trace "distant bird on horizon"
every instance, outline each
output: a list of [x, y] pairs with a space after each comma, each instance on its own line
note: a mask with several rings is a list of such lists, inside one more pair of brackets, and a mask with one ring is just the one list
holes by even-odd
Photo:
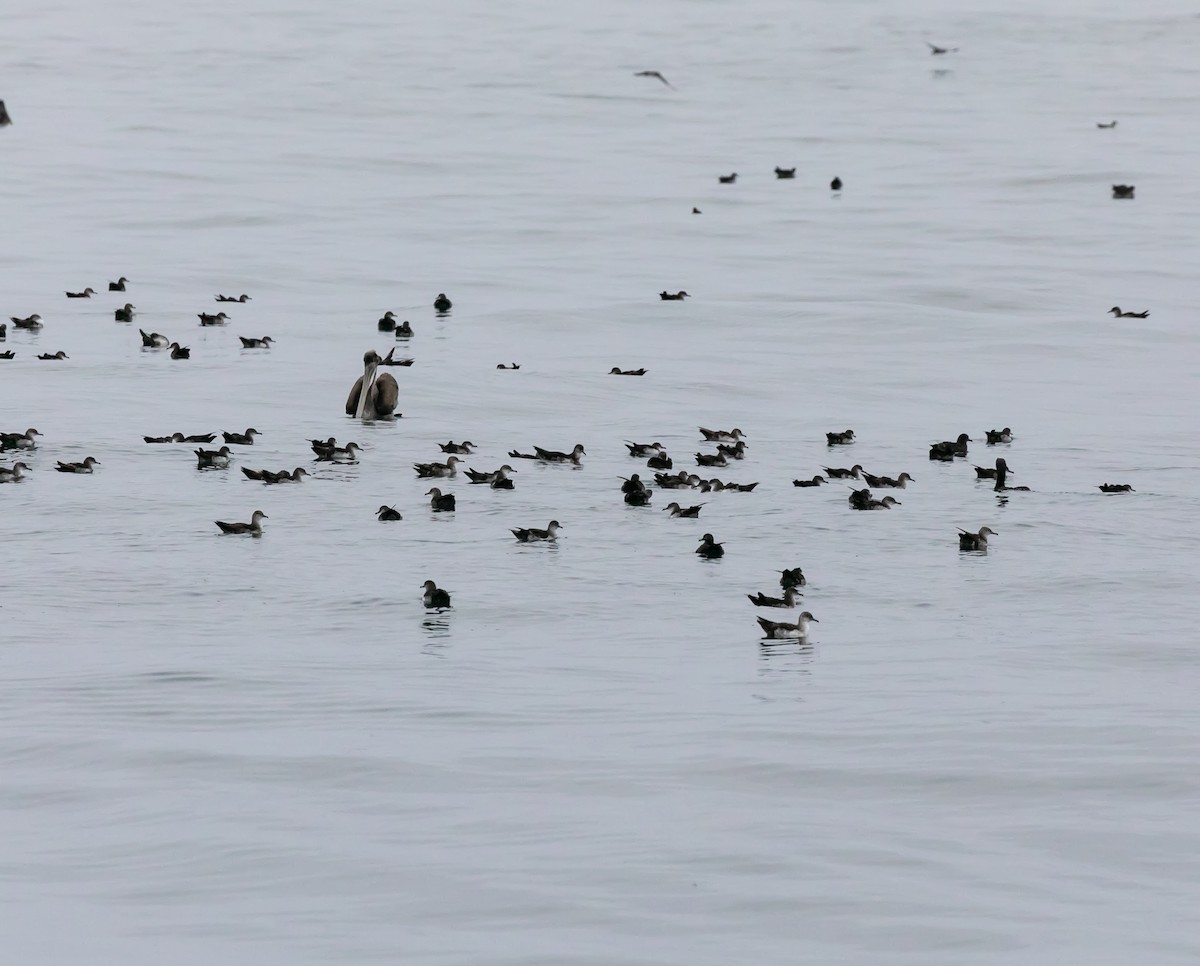
[[1097, 122], [1096, 127], [1100, 129], [1111, 129], [1116, 127], [1118, 122], [1114, 120], [1108, 123]]
[[949, 52], [957, 52], [960, 48], [946, 48], [937, 46], [927, 41], [925, 42], [930, 49], [932, 55], [943, 55]]
[[675, 89], [671, 83], [657, 70], [645, 70], [643, 71], [635, 72], [634, 76], [639, 77], [645, 77], [656, 78], [669, 88]]

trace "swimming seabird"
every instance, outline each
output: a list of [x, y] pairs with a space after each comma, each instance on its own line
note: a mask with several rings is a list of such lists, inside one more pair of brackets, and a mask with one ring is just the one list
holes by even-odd
[[59, 350], [54, 354], [44, 353], [38, 355], [37, 358], [42, 361], [61, 361], [69, 358], [64, 350]]
[[349, 442], [344, 447], [334, 446], [317, 453], [317, 461], [348, 462], [357, 462], [357, 453], [361, 448], [356, 442]]
[[931, 54], [936, 55], [942, 55], [951, 52], [957, 52], [960, 48], [946, 48], [938, 46], [926, 41], [927, 46], [930, 48]]
[[881, 499], [872, 498], [868, 499], [865, 506], [856, 507], [857, 509], [874, 510], [884, 510], [889, 509], [893, 506], [902, 504], [892, 496], [886, 496]]
[[[389, 416], [394, 414], [398, 399], [398, 385], [394, 377], [389, 373], [378, 374], [377, 370], [381, 360], [377, 352], [370, 349], [363, 357], [364, 367], [364, 374], [356, 380], [347, 399], [345, 410], [346, 414], [358, 418], [371, 420], [381, 416]], [[362, 392], [364, 385], [367, 392]]]
[[[670, 489], [680, 489], [691, 488], [699, 484], [699, 477], [689, 476], [685, 470], [681, 470], [677, 475], [671, 475], [659, 473], [654, 474], [656, 482], [660, 487]], [[694, 478], [695, 483], [691, 482]]]
[[135, 313], [134, 312], [135, 307], [130, 303], [126, 303], [123, 307], [117, 308], [114, 312], [115, 321], [122, 322], [131, 322]]
[[724, 467], [728, 466], [727, 459], [723, 453], [711, 454], [706, 454], [697, 452], [694, 454], [697, 465], [708, 467]]
[[393, 332], [396, 326], [395, 315], [394, 311], [388, 310], [378, 321], [377, 326], [379, 331], [384, 332]]
[[1003, 443], [1011, 443], [1013, 439], [1012, 431], [1009, 427], [1005, 427], [1001, 430], [990, 430], [986, 431], [986, 440], [988, 445], [993, 445]]
[[96, 293], [94, 289], [88, 287], [80, 292], [76, 292], [66, 291], [66, 297], [70, 299], [76, 299], [89, 298]]
[[336, 438], [332, 436], [325, 440], [311, 439], [310, 444], [313, 452], [318, 456], [331, 454], [336, 447], [337, 443]]
[[743, 440], [740, 440], [733, 444], [727, 444], [723, 443], [719, 444], [717, 448], [719, 453], [728, 459], [739, 460], [744, 460], [746, 445]]
[[392, 522], [402, 520], [402, 515], [393, 507], [382, 505], [377, 512], [377, 519], [382, 522]]
[[967, 443], [973, 440], [965, 433], [961, 433], [955, 441], [941, 441], [931, 445], [930, 460], [947, 459], [952, 459], [956, 456], [961, 457], [967, 457]]
[[433, 302], [433, 306], [437, 312], [443, 314], [449, 311], [452, 307], [452, 302], [444, 293], [440, 293]]
[[865, 488], [852, 491], [848, 499], [850, 505], [853, 509], [860, 510], [865, 510], [869, 509], [869, 505], [873, 498], [870, 490]]
[[497, 364], [496, 368], [499, 370], [520, 370], [520, 365], [516, 363], [506, 364], [500, 363], [502, 364]]
[[514, 470], [508, 470], [501, 468], [494, 479], [488, 484], [492, 490], [511, 490], [515, 489], [515, 483], [507, 477], [507, 472], [517, 472]]
[[853, 430], [848, 430], [841, 432], [827, 432], [827, 445], [831, 446], [838, 445], [846, 445], [852, 443], [855, 435]]
[[664, 470], [673, 468], [673, 461], [666, 453], [657, 453], [647, 458], [647, 467], [653, 469]]
[[790, 569], [786, 569], [780, 572], [780, 586], [785, 590], [792, 588], [804, 586], [808, 583], [800, 567]]
[[253, 445], [255, 435], [262, 435], [255, 428], [248, 428], [245, 433], [227, 432], [223, 432], [222, 435], [226, 443], [238, 445]]
[[15, 358], [15, 351], [11, 350], [8, 350], [4, 352], [0, 352], [0, 360], [11, 360]]
[[796, 623], [774, 622], [761, 617], [756, 618], [766, 638], [773, 639], [797, 639], [802, 640], [808, 637], [808, 626], [810, 622], [819, 622], [810, 612], [804, 611], [798, 615]]
[[665, 290], [659, 293], [660, 300], [668, 301], [681, 300], [691, 296], [686, 291], [680, 290], [675, 293], [671, 293]]
[[0, 127], [8, 126], [12, 124], [11, 117], [7, 111], [3, 100], [0, 100]]
[[1131, 185], [1120, 185], [1114, 184], [1112, 187], [1112, 194], [1114, 199], [1130, 199], [1134, 198], [1135, 186]]
[[122, 292], [126, 291], [126, 284], [129, 280], [123, 276], [116, 282], [109, 281], [108, 286], [108, 291]]
[[213, 468], [223, 468], [228, 466], [231, 458], [230, 446], [224, 445], [218, 450], [207, 450], [200, 448], [193, 450], [198, 460], [198, 469]]
[[413, 329], [409, 321], [406, 320], [395, 325], [395, 335], [397, 339], [406, 338], [411, 338], [414, 333]]
[[272, 337], [266, 336], [259, 338], [250, 338], [239, 336], [242, 346], [247, 349], [254, 348], [269, 348], [274, 341]]
[[580, 466], [580, 457], [587, 454], [582, 444], [577, 443], [569, 454], [559, 451], [550, 451], [537, 446], [534, 447], [537, 459], [544, 462], [563, 463], [569, 462]]
[[39, 330], [44, 327], [39, 314], [35, 313], [25, 318], [11, 317], [10, 318], [16, 328], [30, 330]]
[[996, 470], [993, 468], [974, 465], [975, 474], [977, 479], [994, 479], [996, 475]]
[[1107, 123], [1099, 122], [1096, 123], [1096, 127], [1100, 129], [1111, 129], [1116, 127], [1118, 122], [1115, 119]]
[[791, 608], [796, 606], [799, 599], [802, 595], [793, 587], [788, 587], [782, 598], [770, 597], [760, 592], [756, 595], [747, 595], [748, 599], [756, 606], [762, 607], [785, 608]]
[[476, 471], [472, 468], [468, 468], [465, 472], [471, 484], [490, 484], [499, 479], [503, 479], [507, 478], [507, 474], [516, 472], [510, 465], [505, 464], [497, 470], [488, 472], [480, 471]]
[[296, 467], [292, 472], [280, 471], [274, 472], [268, 471], [264, 471], [263, 480], [264, 484], [278, 484], [292, 482], [296, 483], [301, 482], [302, 478], [307, 475], [307, 470], [301, 467]]
[[202, 312], [197, 314], [200, 321], [200, 326], [217, 326], [226, 324], [228, 317], [223, 311], [215, 314], [205, 313]]
[[793, 479], [793, 486], [798, 487], [813, 487], [818, 486], [826, 482], [825, 477], [818, 475], [814, 475], [814, 477], [810, 480]]
[[649, 505], [654, 490], [644, 487], [625, 493], [623, 499], [627, 505], [638, 507], [644, 507]]
[[247, 523], [238, 522], [232, 523], [220, 521], [214, 521], [223, 533], [230, 534], [247, 534], [257, 537], [262, 535], [261, 521], [269, 517], [261, 510], [253, 511], [251, 522]]
[[822, 467], [829, 478], [834, 479], [859, 479], [864, 468], [859, 464], [855, 464], [851, 469], [840, 468]]
[[784, 169], [778, 166], [773, 169], [777, 179], [795, 179], [796, 166], [790, 169]]
[[379, 361], [379, 365], [384, 366], [395, 366], [408, 367], [412, 366], [415, 360], [412, 357], [394, 358], [395, 346], [388, 350], [388, 354]]
[[664, 452], [664, 448], [662, 444], [658, 442], [649, 443], [649, 444], [625, 441], [624, 444], [628, 450], [631, 457], [640, 458], [649, 457]]
[[434, 487], [424, 495], [431, 497], [431, 506], [433, 510], [438, 512], [445, 511], [454, 511], [456, 508], [456, 501], [454, 493], [443, 494], [440, 488]]
[[143, 344], [143, 347], [156, 348], [166, 347], [170, 344], [170, 340], [164, 335], [155, 332], [147, 333], [143, 330], [139, 329]]
[[7, 328], [7, 323], [0, 323], [0, 341], [6, 340]]
[[634, 370], [622, 370], [618, 367], [613, 367], [608, 374], [614, 374], [626, 376], [641, 376], [645, 375], [647, 371], [645, 368], [641, 368]]
[[715, 542], [712, 533], [705, 533], [701, 539], [701, 543], [694, 552], [705, 559], [714, 559], [722, 557], [724, 553], [723, 544]]
[[449, 608], [451, 604], [450, 595], [446, 590], [438, 588], [434, 580], [426, 580], [423, 585], [423, 605], [429, 609], [436, 609]]
[[29, 471], [30, 467], [22, 461], [18, 461], [9, 467], [0, 466], [0, 483], [19, 482], [22, 478], [24, 472]]
[[1004, 458], [998, 458], [996, 461], [994, 490], [997, 492], [1014, 491], [1021, 492], [1030, 492], [1029, 486], [1022, 486], [1010, 487], [1006, 485], [1007, 474], [1014, 472], [1008, 466]]
[[222, 303], [230, 303], [234, 302], [239, 303], [244, 303], [252, 299], [251, 297], [244, 293], [239, 296], [228, 296], [221, 294], [217, 294], [215, 297], [215, 301]]
[[875, 476], [864, 472], [863, 478], [870, 486], [878, 488], [906, 488], [907, 482], [916, 482], [907, 472], [903, 472], [896, 478], [892, 478], [884, 476]]
[[1121, 318], [1136, 318], [1143, 319], [1148, 317], [1150, 311], [1146, 310], [1140, 312], [1124, 311], [1118, 306], [1113, 306], [1108, 313]]
[[830, 189], [836, 192], [842, 190], [843, 182], [840, 177], [835, 176], [830, 183]]
[[702, 214], [701, 210], [696, 207], [693, 207], [692, 212], [694, 214]]
[[150, 444], [181, 443], [185, 441], [185, 436], [181, 433], [177, 432], [169, 436], [157, 437], [143, 436], [145, 443]]
[[701, 510], [705, 504], [694, 505], [686, 508], [682, 507], [676, 502], [672, 502], [663, 509], [673, 517], [690, 518], [698, 518]]
[[470, 441], [464, 441], [461, 443], [456, 443], [452, 440], [444, 444], [438, 444], [442, 452], [448, 454], [470, 455], [476, 445]]
[[714, 430], [699, 426], [699, 430], [704, 439], [715, 442], [735, 442], [743, 438], [745, 434], [738, 428], [735, 428], [729, 431], [719, 430]]
[[1129, 484], [1110, 484], [1106, 483], [1098, 487], [1102, 492], [1107, 493], [1134, 492], [1133, 487]]
[[456, 464], [461, 460], [456, 456], [450, 456], [444, 464], [436, 462], [412, 465], [417, 474], [418, 478], [431, 478], [444, 477], [453, 478], [457, 475]]
[[88, 456], [81, 462], [70, 463], [70, 462], [57, 461], [55, 469], [59, 472], [65, 473], [84, 474], [92, 474], [94, 465], [100, 465], [99, 461], [94, 457]]
[[984, 525], [976, 534], [959, 528], [959, 547], [961, 551], [986, 551], [988, 544], [988, 535], [997, 535], [995, 531]]
[[667, 79], [657, 70], [644, 70], [642, 71], [635, 72], [633, 76], [654, 78], [659, 80], [669, 88], [674, 89]]
[[178, 440], [172, 440], [175, 441], [189, 443], [210, 443], [215, 440], [216, 434], [198, 434], [196, 435], [184, 435]]
[[185, 359], [190, 359], [190, 347], [184, 347], [175, 341], [170, 344], [170, 358], [174, 360]]
[[510, 531], [518, 541], [523, 543], [534, 542], [556, 542], [557, 532], [561, 528], [561, 524], [556, 520], [551, 520], [546, 529], [529, 528], [511, 529]]
[[[725, 482], [722, 487], [725, 491], [730, 491], [746, 493], [752, 492], [760, 483], [756, 481], [755, 483], [743, 484], [732, 482]], [[715, 483], [720, 481], [710, 481]]]
[[19, 449], [36, 449], [36, 442], [35, 437], [41, 435], [35, 428], [29, 428], [23, 433], [0, 433], [0, 450]]
[[737, 177], [737, 173], [735, 172], [729, 175], [719, 176], [718, 179], [719, 183], [726, 184], [732, 184], [736, 182]]

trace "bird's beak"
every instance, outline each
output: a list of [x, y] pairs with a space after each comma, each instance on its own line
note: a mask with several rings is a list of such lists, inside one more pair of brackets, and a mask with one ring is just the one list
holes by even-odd
[[813, 617], [809, 619], [812, 622], [820, 622], [817, 618]]

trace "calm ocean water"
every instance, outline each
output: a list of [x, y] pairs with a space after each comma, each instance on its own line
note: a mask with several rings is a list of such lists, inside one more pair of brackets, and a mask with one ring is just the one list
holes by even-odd
[[[781, 964], [1195, 963], [1200, 956], [1195, 604], [1198, 336], [1194, 316], [1200, 16], [1183, 1], [987, 4], [693, 0], [595, 5], [318, 3], [50, 3], [7, 10], [0, 40], [0, 89], [15, 123], [0, 132], [5, 189], [1, 314], [44, 316], [42, 333], [9, 333], [0, 374], [0, 430], [42, 430], [29, 479], [0, 487], [5, 592], [0, 600], [0, 962], [562, 964], [606, 966]], [[620, 441], [659, 439], [687, 467], [701, 425], [746, 429], [749, 458], [717, 476], [761, 484], [753, 494], [707, 494], [699, 521], [622, 504], [617, 477], [641, 470]], [[410, 467], [452, 437], [480, 444], [469, 466], [495, 468], [510, 448], [587, 446], [583, 469], [521, 463], [512, 493], [452, 483], [459, 511], [433, 515]], [[374, 322], [389, 307], [414, 325], [397, 423], [356, 424], [341, 412], [365, 350], [392, 346]], [[762, 645], [746, 593], [776, 589], [777, 569], [801, 565], [810, 579], [804, 605], [819, 617], [810, 645]], [[1001, 501], [969, 468], [997, 455], [976, 443], [967, 462], [928, 463], [929, 442], [1009, 424], [1019, 438], [1003, 452], [1030, 492]], [[796, 490], [789, 480], [850, 463], [917, 479], [890, 513], [852, 513], [842, 485]], [[141, 436], [246, 429], [263, 432], [230, 471], [196, 472], [190, 446], [144, 446]], [[313, 468], [308, 437], [359, 441], [361, 464], [319, 469], [300, 486], [261, 487], [235, 467]], [[128, 275], [135, 325], [113, 322], [116, 293], [68, 303], [62, 292]], [[245, 520], [256, 507], [270, 514], [263, 540], [219, 537], [212, 520]], [[140, 350], [139, 325], [192, 346], [189, 363]], [[198, 327], [216, 292], [245, 293], [227, 330]], [[558, 547], [517, 546], [508, 529], [563, 521]], [[987, 557], [958, 555], [954, 528], [998, 530]], [[431, 577], [455, 595], [451, 613], [426, 616], [418, 588]], [[691, 553], [706, 530], [726, 543], [725, 559], [704, 564]], [[92, 477], [55, 474], [53, 461], [100, 458]], [[237, 334], [277, 338], [270, 352], [240, 351]], [[823, 433], [851, 427], [857, 444], [828, 451]], [[1146, 321], [1107, 316], [1110, 305], [1152, 310]], [[1136, 201], [1111, 201], [1112, 182], [1137, 184]], [[643, 380], [605, 376], [612, 366], [649, 368]], [[372, 515], [385, 502], [406, 518], [384, 527]], [[1103, 482], [1132, 482], [1134, 495], [1102, 496]], [[444, 320], [429, 305], [440, 290], [456, 302]], [[690, 302], [658, 302], [660, 289], [688, 289]], [[630, 75], [659, 68], [677, 89]], [[963, 49], [931, 58], [925, 39]]]

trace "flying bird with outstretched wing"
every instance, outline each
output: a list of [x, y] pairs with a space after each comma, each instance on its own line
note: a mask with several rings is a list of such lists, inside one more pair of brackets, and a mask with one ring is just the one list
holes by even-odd
[[657, 70], [645, 70], [643, 71], [635, 72], [634, 76], [641, 77], [650, 77], [658, 79], [669, 88], [674, 89], [673, 85]]

